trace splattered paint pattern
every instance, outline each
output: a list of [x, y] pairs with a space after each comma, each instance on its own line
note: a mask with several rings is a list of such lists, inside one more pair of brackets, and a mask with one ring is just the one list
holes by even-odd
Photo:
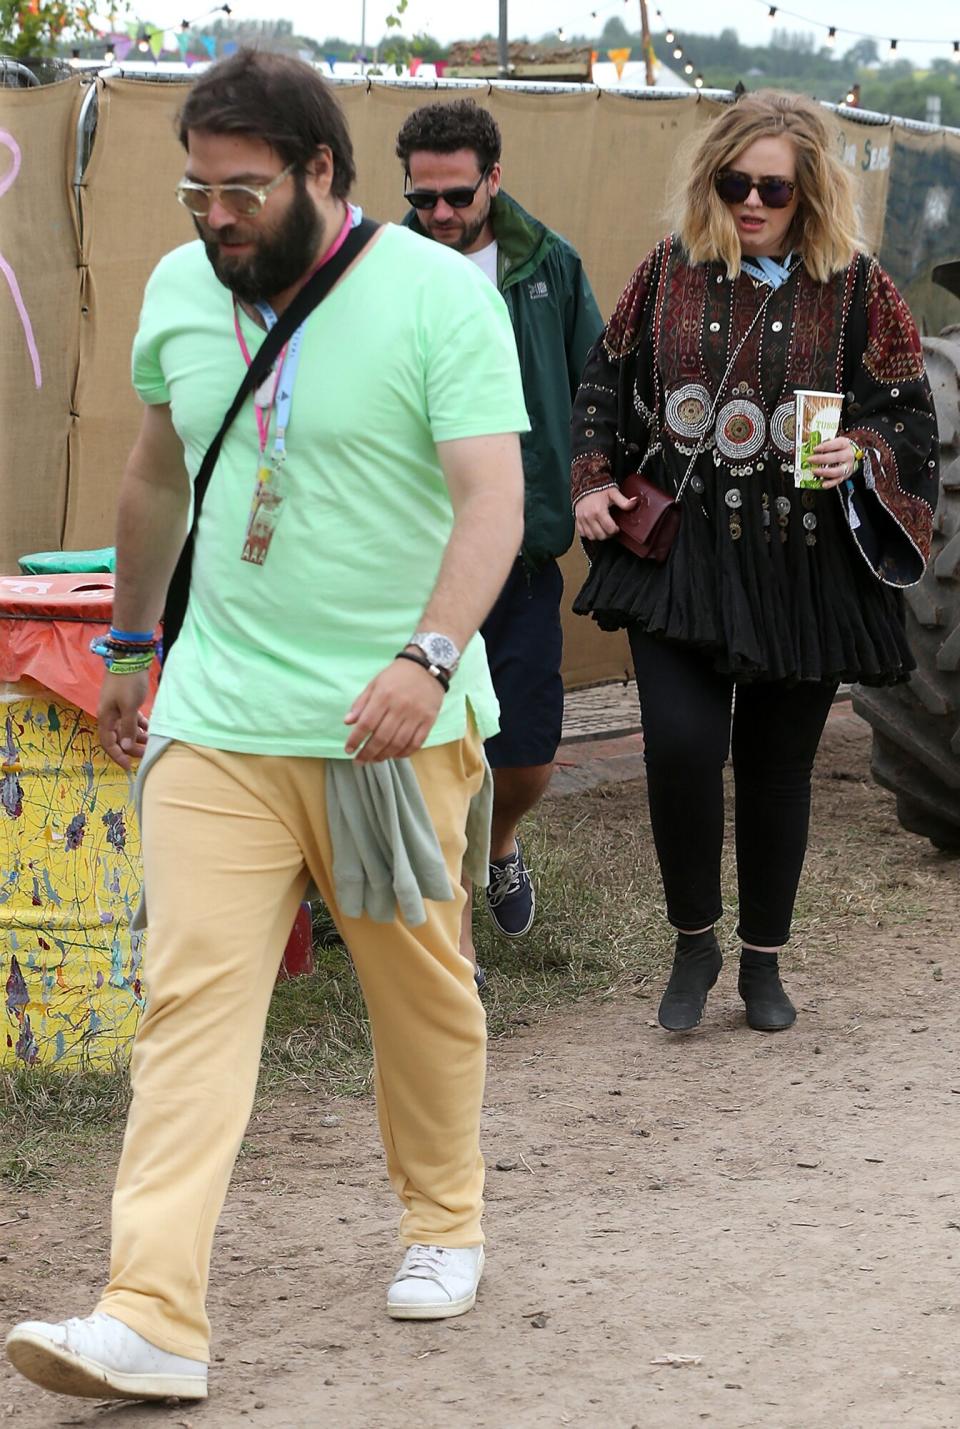
[[0, 689], [0, 1063], [54, 1063], [66, 1068], [107, 1066], [126, 1059], [143, 1003], [143, 940], [128, 927], [141, 887], [139, 832], [132, 800], [132, 778], [110, 762], [100, 748], [93, 719], [33, 682], [26, 680]]

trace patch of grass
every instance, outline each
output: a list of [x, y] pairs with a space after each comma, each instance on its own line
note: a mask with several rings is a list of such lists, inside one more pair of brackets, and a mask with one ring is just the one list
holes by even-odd
[[[538, 916], [530, 937], [512, 942], [497, 936], [478, 893], [474, 920], [478, 957], [489, 978], [485, 999], [491, 1036], [499, 1037], [577, 999], [631, 995], [656, 997], [672, 954], [673, 934], [664, 917], [662, 892], [648, 822], [643, 779], [601, 787], [573, 797], [546, 799], [524, 826], [524, 848], [537, 885]], [[810, 846], [786, 962], [842, 958], [855, 930], [915, 924], [921, 927], [931, 915], [956, 911], [958, 901], [951, 872], [927, 845], [899, 829], [890, 802], [868, 779], [864, 769], [823, 770], [816, 779]], [[330, 1095], [361, 1095], [371, 1087], [371, 1049], [363, 1001], [349, 960], [326, 910], [318, 906], [315, 921], [315, 976], [290, 980], [276, 989], [268, 1021], [260, 1095], [269, 1098], [296, 1084]], [[0, 1072], [0, 1179], [15, 1187], [41, 1186], [68, 1160], [80, 1158], [108, 1132], [114, 1137], [129, 1098], [126, 1071], [63, 1074], [41, 1067]], [[732, 828], [728, 827], [723, 879], [727, 916], [718, 931], [731, 954], [735, 951], [736, 888]]]
[[344, 946], [340, 943], [326, 909], [320, 909], [315, 923], [314, 976], [295, 978], [276, 987], [268, 1018], [261, 1073], [261, 1088], [276, 1089], [277, 1085], [293, 1079], [317, 1089], [320, 1083], [330, 1095], [357, 1095], [369, 1090], [372, 1075], [370, 1041], [362, 995]]
[[0, 1181], [16, 1190], [27, 1189], [42, 1189], [55, 1179], [55, 1160], [51, 1149], [36, 1137], [30, 1137], [9, 1153], [0, 1153]]
[[[649, 841], [632, 818], [626, 831], [619, 817], [610, 817], [620, 804], [618, 786], [594, 791], [566, 817], [567, 800], [552, 800], [525, 824], [524, 853], [537, 881], [538, 913], [532, 936], [513, 943], [498, 936], [486, 912], [482, 891], [477, 894], [474, 922], [478, 960], [489, 977], [485, 1000], [490, 1036], [504, 1036], [519, 1024], [536, 1021], [553, 1008], [582, 997], [600, 997], [634, 988], [648, 978], [673, 944], [660, 914], [659, 880]], [[370, 1089], [370, 1041], [359, 986], [326, 909], [318, 908], [315, 920], [315, 977], [294, 979], [276, 990], [268, 1022], [262, 1084], [270, 1089], [291, 1076], [312, 1089], [347, 1096]]]
[[129, 1081], [126, 1068], [120, 1065], [110, 1070], [65, 1072], [45, 1065], [33, 1067], [20, 1066], [0, 1071], [0, 1182], [19, 1189], [39, 1187], [54, 1179], [66, 1161], [83, 1158], [88, 1149], [101, 1143], [109, 1133], [115, 1132], [125, 1114], [129, 1099]]
[[[538, 915], [530, 936], [513, 942], [497, 935], [478, 891], [474, 919], [478, 961], [487, 973], [486, 1005], [489, 1033], [495, 1038], [577, 999], [648, 993], [655, 998], [672, 956], [674, 933], [665, 920], [663, 897], [649, 825], [643, 779], [601, 787], [576, 796], [546, 800], [524, 826], [524, 850], [537, 887]], [[923, 846], [899, 829], [883, 796], [870, 781], [825, 777], [818, 781], [809, 850], [796, 907], [793, 936], [784, 962], [808, 962], [840, 954], [852, 929], [909, 923], [924, 916], [938, 875], [924, 866]], [[369, 1089], [370, 1045], [360, 990], [327, 911], [317, 910], [317, 976], [285, 983], [274, 996], [265, 1051], [265, 1084], [272, 1088], [292, 1076], [313, 1090], [352, 1095]], [[732, 787], [727, 787], [728, 821], [722, 879], [726, 915], [718, 930], [728, 955], [735, 955], [737, 894], [732, 819]]]
[[794, 941], [807, 960], [823, 953], [833, 957], [843, 952], [844, 942], [854, 929], [891, 927], [922, 923], [944, 885], [945, 866], [932, 856], [929, 844], [904, 831], [896, 821], [893, 802], [867, 778], [851, 780], [844, 773], [828, 768], [814, 781], [814, 802], [808, 853], [798, 895], [794, 921]]
[[[483, 892], [476, 894], [474, 924], [478, 961], [488, 974], [488, 991], [485, 997], [491, 1034], [500, 1036], [519, 1020], [534, 1020], [551, 1008], [581, 997], [604, 997], [639, 989], [657, 973], [672, 946], [672, 935], [662, 915], [662, 895], [652, 844], [645, 827], [645, 792], [641, 786], [605, 786], [575, 798], [546, 801], [524, 828], [524, 852], [537, 888], [537, 918], [529, 937], [511, 942], [498, 935], [486, 911]], [[626, 788], [633, 789], [628, 808], [622, 795]]]

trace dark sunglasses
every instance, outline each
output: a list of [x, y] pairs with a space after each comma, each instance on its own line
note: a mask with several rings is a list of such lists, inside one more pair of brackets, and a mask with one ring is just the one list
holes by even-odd
[[755, 180], [749, 175], [740, 171], [725, 169], [718, 171], [715, 180], [715, 190], [725, 203], [744, 203], [755, 187], [763, 206], [773, 209], [785, 208], [791, 203], [796, 187], [794, 182], [783, 178], [768, 176]]
[[409, 204], [416, 210], [432, 210], [442, 198], [451, 208], [460, 209], [470, 207], [480, 186], [488, 176], [489, 169], [484, 169], [474, 187], [456, 187], [439, 191], [423, 190], [411, 190], [404, 195]]

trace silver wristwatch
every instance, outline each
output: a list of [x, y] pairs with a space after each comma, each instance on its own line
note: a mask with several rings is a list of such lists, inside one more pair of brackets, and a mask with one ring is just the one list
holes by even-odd
[[459, 663], [461, 652], [450, 638], [437, 632], [419, 632], [412, 635], [407, 644], [415, 646], [423, 652], [429, 663], [452, 675]]

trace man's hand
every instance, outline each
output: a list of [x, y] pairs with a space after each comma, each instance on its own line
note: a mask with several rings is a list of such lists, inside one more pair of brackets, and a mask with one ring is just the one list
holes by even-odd
[[98, 709], [98, 731], [102, 746], [111, 759], [125, 770], [129, 770], [133, 761], [142, 758], [146, 744], [148, 728], [147, 719], [140, 713], [140, 707], [146, 702], [149, 691], [149, 671], [136, 674], [122, 675], [105, 674]]
[[344, 724], [355, 726], [345, 745], [345, 751], [360, 764], [407, 757], [420, 749], [435, 721], [445, 693], [439, 681], [415, 661], [396, 659], [368, 684], [345, 717]]
[[586, 495], [577, 502], [574, 513], [577, 532], [582, 538], [594, 540], [605, 540], [616, 534], [619, 528], [610, 511], [611, 506], [628, 511], [636, 505], [637, 497], [626, 498], [617, 487], [611, 487]]

